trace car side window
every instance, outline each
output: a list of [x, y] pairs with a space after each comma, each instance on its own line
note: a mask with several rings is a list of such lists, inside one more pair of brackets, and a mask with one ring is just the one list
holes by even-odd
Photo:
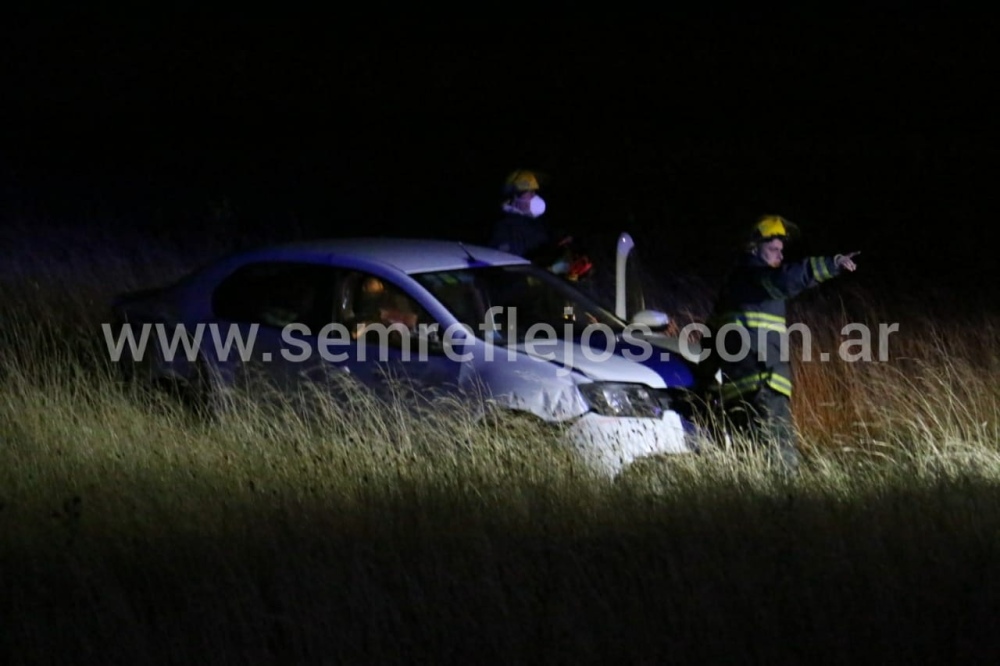
[[353, 339], [363, 339], [371, 343], [376, 343], [382, 340], [394, 347], [414, 341], [432, 321], [429, 314], [417, 301], [398, 286], [387, 280], [361, 271], [345, 271], [339, 283], [334, 311], [334, 320], [345, 326]]
[[212, 295], [212, 308], [217, 317], [231, 321], [280, 328], [292, 324], [305, 324], [314, 335], [331, 320], [333, 309], [332, 295], [336, 277], [336, 268], [300, 262], [258, 262], [243, 266], [221, 282]]

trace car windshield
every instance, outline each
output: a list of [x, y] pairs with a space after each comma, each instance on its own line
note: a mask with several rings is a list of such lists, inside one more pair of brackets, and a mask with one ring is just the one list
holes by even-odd
[[529, 335], [536, 339], [555, 339], [578, 338], [589, 325], [609, 329], [615, 336], [625, 330], [626, 323], [560, 278], [539, 267], [531, 265], [511, 266], [481, 267], [416, 274], [412, 276], [426, 288], [464, 325], [470, 328], [477, 337], [502, 344], [525, 341]]

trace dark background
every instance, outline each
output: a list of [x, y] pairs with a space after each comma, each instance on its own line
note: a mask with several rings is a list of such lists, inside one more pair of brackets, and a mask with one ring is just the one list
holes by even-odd
[[804, 229], [800, 252], [862, 251], [855, 279], [878, 286], [944, 290], [961, 300], [992, 293], [996, 230], [995, 22], [981, 17], [945, 18], [933, 12], [817, 20], [804, 15], [676, 16], [542, 17], [510, 9], [475, 20], [459, 16], [401, 16], [388, 11], [357, 19], [328, 13], [291, 20], [196, 15], [114, 22], [62, 15], [59, 22], [10, 21], [3, 36], [3, 151], [0, 155], [0, 211], [8, 223], [179, 234], [212, 242], [221, 235], [266, 238], [396, 234], [485, 240], [497, 215], [501, 181], [513, 167], [537, 168], [550, 176], [544, 189], [550, 223], [575, 229], [582, 241], [609, 248], [620, 230], [633, 233], [645, 264], [665, 273], [717, 277], [727, 268], [739, 234], [762, 212], [780, 213]]

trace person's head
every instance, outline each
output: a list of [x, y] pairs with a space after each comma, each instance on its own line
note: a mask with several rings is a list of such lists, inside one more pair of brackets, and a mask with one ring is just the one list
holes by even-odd
[[782, 264], [783, 260], [784, 241], [780, 238], [773, 238], [756, 244], [756, 254], [762, 261], [773, 268], [777, 268]]
[[385, 290], [385, 285], [379, 278], [369, 276], [362, 282], [362, 293], [367, 296], [376, 296], [382, 294]]
[[783, 264], [785, 243], [798, 233], [797, 227], [791, 222], [781, 216], [765, 215], [757, 220], [751, 229], [747, 250], [768, 265], [775, 268]]
[[545, 212], [545, 202], [539, 193], [540, 186], [538, 176], [535, 172], [527, 170], [515, 170], [509, 174], [505, 181], [503, 192], [505, 197], [504, 206], [517, 210], [520, 214], [531, 217], [538, 217]]

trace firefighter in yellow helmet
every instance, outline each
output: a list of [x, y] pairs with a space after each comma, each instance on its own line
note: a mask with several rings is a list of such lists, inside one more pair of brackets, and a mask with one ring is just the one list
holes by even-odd
[[513, 171], [506, 177], [502, 191], [503, 197], [501, 205], [503, 215], [494, 226], [489, 245], [498, 249], [527, 258], [568, 279], [575, 281], [590, 271], [593, 266], [587, 256], [575, 254], [572, 249], [573, 237], [560, 233], [555, 233], [546, 221], [541, 219], [546, 210], [546, 201], [539, 195], [541, 175], [532, 170], [518, 169]]
[[784, 262], [785, 243], [799, 234], [796, 225], [781, 216], [765, 214], [751, 227], [742, 256], [724, 284], [708, 324], [715, 344], [710, 347], [712, 362], [705, 365], [706, 369], [721, 370], [722, 381], [720, 397], [730, 423], [736, 429], [775, 446], [781, 463], [792, 473], [798, 470], [800, 459], [791, 411], [792, 382], [786, 316], [786, 302], [801, 293], [856, 267], [854, 260], [857, 252], [827, 256], [812, 256], [793, 263]]
[[551, 242], [551, 234], [547, 224], [539, 218], [545, 213], [546, 203], [539, 193], [540, 186], [538, 174], [532, 171], [520, 169], [510, 173], [505, 180], [502, 192], [503, 198], [501, 205], [503, 216], [495, 224], [490, 242], [492, 247], [521, 256], [528, 256]]

